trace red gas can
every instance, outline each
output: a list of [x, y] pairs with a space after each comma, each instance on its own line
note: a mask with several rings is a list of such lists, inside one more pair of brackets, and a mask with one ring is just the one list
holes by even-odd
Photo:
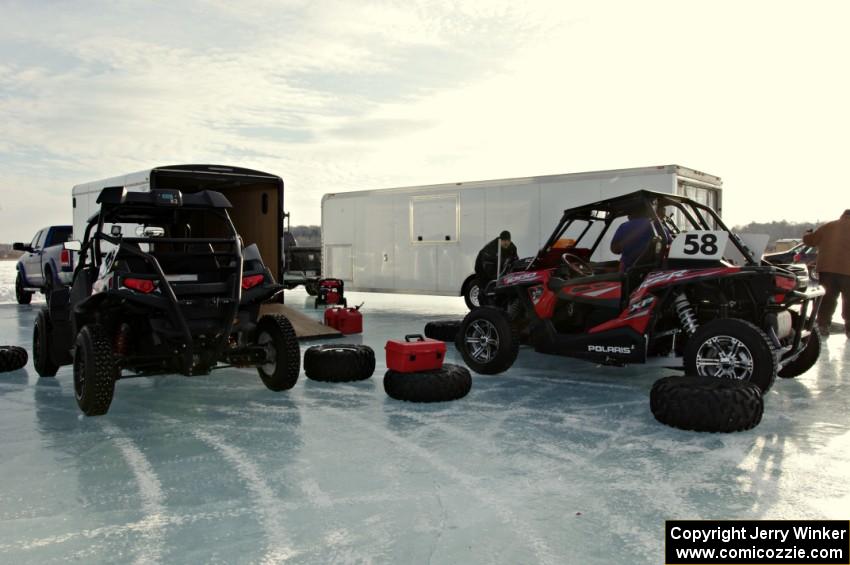
[[405, 335], [404, 341], [396, 340], [389, 340], [385, 345], [386, 357], [386, 362], [388, 369], [398, 372], [407, 373], [434, 370], [442, 368], [446, 350], [445, 342], [426, 338], [419, 334]]
[[349, 308], [333, 307], [325, 310], [324, 317], [324, 324], [338, 330], [345, 335], [360, 333], [362, 332], [362, 315], [359, 310], [359, 307], [355, 308]]

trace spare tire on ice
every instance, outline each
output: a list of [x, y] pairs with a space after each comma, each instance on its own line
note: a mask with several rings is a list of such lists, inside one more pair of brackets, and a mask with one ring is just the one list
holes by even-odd
[[653, 414], [658, 421], [667, 425], [686, 430], [713, 432], [730, 432], [747, 430], [755, 427], [760, 423], [763, 413], [763, 400], [760, 388], [754, 383], [748, 381], [694, 376], [673, 376], [660, 379], [653, 384], [650, 397], [650, 407]]
[[16, 346], [0, 346], [0, 372], [5, 372], [17, 370], [22, 368], [27, 364], [28, 358], [27, 352], [24, 348]]
[[471, 388], [471, 375], [465, 367], [451, 364], [444, 364], [442, 368], [437, 370], [408, 373], [402, 373], [390, 370], [385, 373], [384, 386], [387, 395], [397, 400], [416, 402], [434, 402], [447, 401], [459, 399], [467, 395]]
[[446, 342], [454, 342], [463, 320], [443, 320], [430, 322], [425, 325], [424, 332], [425, 337]]
[[376, 364], [374, 352], [370, 347], [364, 345], [348, 344], [327, 344], [310, 347], [306, 350], [304, 358], [305, 375], [312, 380], [328, 382], [346, 382], [364, 380], [370, 378], [374, 372]]

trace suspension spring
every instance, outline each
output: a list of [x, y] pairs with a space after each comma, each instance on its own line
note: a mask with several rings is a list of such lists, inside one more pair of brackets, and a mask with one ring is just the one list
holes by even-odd
[[681, 292], [676, 297], [674, 301], [674, 306], [681, 323], [684, 329], [689, 336], [694, 334], [698, 327], [697, 319], [694, 311], [685, 293]]

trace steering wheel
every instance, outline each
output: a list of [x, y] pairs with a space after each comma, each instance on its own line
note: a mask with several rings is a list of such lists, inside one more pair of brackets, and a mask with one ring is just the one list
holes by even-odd
[[561, 257], [563, 264], [569, 268], [574, 273], [581, 277], [593, 276], [594, 272], [593, 267], [584, 259], [572, 253], [564, 253]]

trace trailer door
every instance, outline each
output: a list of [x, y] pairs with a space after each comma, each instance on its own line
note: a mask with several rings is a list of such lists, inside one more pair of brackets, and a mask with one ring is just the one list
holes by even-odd
[[416, 196], [410, 198], [410, 208], [411, 244], [457, 243], [458, 230], [458, 198], [457, 194]]

